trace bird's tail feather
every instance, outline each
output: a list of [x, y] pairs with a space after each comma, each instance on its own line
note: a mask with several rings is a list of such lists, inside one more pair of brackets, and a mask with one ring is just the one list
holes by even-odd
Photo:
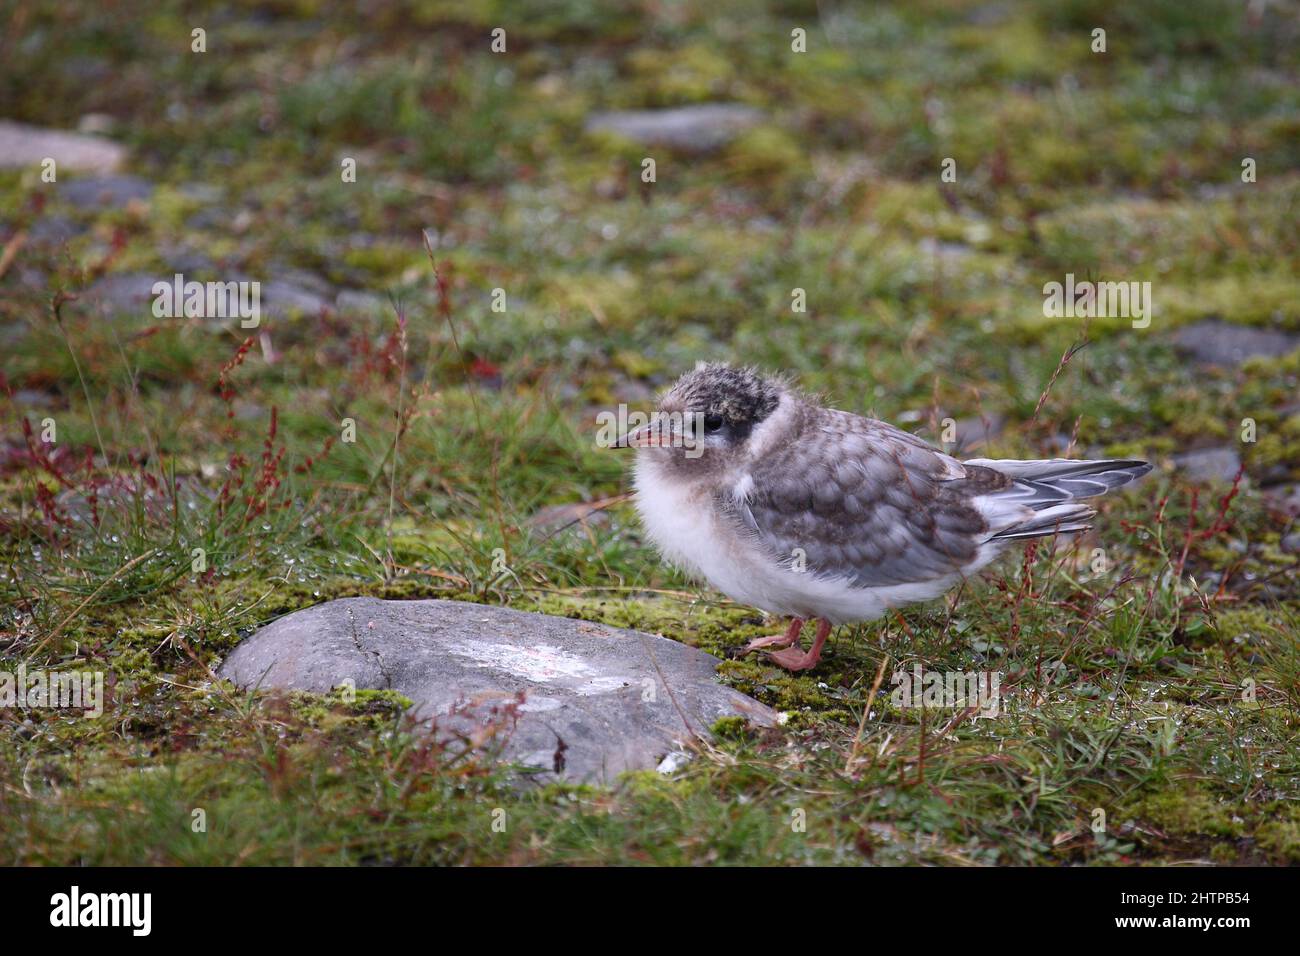
[[1005, 529], [991, 536], [990, 540], [1000, 540], [1028, 538], [1060, 534], [1083, 532], [1091, 528], [1090, 521], [1097, 513], [1085, 505], [1064, 505], [1033, 512], [1032, 516]]
[[1005, 539], [1034, 537], [1087, 530], [1095, 511], [1086, 505], [1073, 503], [1078, 499], [1095, 497], [1140, 478], [1152, 469], [1149, 463], [1137, 460], [1084, 460], [1054, 459], [1025, 461], [976, 459], [965, 462], [999, 471], [1013, 479], [1011, 486], [987, 497], [1001, 507], [1018, 511], [1020, 516], [995, 532], [991, 538]]

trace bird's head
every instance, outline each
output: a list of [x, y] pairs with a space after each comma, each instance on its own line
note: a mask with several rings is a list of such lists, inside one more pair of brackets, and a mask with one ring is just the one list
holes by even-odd
[[754, 430], [776, 410], [784, 391], [783, 382], [749, 369], [702, 363], [684, 375], [663, 394], [648, 423], [630, 431], [616, 442], [618, 447], [635, 447], [667, 464], [690, 473], [704, 473], [723, 469], [742, 459]]

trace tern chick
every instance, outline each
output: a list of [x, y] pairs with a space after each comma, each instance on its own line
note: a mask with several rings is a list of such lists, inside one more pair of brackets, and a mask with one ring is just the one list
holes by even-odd
[[[784, 634], [751, 642], [748, 649], [773, 648], [772, 661], [795, 672], [816, 666], [832, 625], [878, 618], [895, 606], [934, 599], [984, 566], [1019, 539], [1086, 531], [1096, 513], [1082, 501], [1145, 476], [1152, 466], [1139, 460], [958, 460], [888, 423], [825, 407], [779, 378], [725, 365], [702, 363], [667, 390], [648, 424], [628, 432], [616, 444], [638, 449], [635, 471], [636, 506], [646, 532], [663, 556], [734, 600], [793, 620]], [[804, 620], [817, 620], [815, 641], [806, 653], [798, 642]]]

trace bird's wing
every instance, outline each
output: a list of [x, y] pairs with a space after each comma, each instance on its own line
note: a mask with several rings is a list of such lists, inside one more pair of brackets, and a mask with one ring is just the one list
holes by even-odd
[[1008, 478], [988, 468], [968, 468], [912, 435], [887, 424], [841, 412], [811, 408], [795, 439], [752, 466], [740, 497], [728, 499], [721, 504], [781, 565], [826, 577], [847, 579], [855, 586], [870, 587], [923, 582], [953, 575], [972, 562], [989, 529], [986, 520], [970, 503], [971, 498], [1010, 483]]

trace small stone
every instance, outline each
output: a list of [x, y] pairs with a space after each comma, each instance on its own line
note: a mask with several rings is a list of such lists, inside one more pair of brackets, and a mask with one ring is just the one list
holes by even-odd
[[173, 281], [176, 273], [183, 275], [186, 281], [197, 280], [204, 275], [214, 275], [216, 271], [216, 264], [206, 253], [189, 246], [178, 246], [165, 252], [164, 256], [168, 269], [166, 276], [159, 276], [164, 281]]
[[46, 158], [54, 158], [58, 173], [68, 171], [106, 175], [116, 172], [126, 159], [127, 151], [124, 146], [100, 137], [32, 126], [0, 120], [0, 168], [39, 167]]
[[85, 228], [66, 216], [58, 215], [47, 215], [36, 220], [28, 230], [28, 240], [34, 245], [41, 245], [55, 247], [61, 246], [77, 236], [85, 232]]
[[339, 312], [353, 314], [377, 314], [391, 311], [392, 305], [385, 297], [372, 293], [363, 291], [344, 289], [337, 294], [335, 301], [335, 307]]
[[231, 411], [235, 420], [242, 421], [252, 421], [267, 420], [269, 413], [266, 407], [257, 403], [245, 400], [236, 400], [232, 405]]
[[220, 202], [226, 194], [221, 187], [210, 184], [198, 182], [182, 184], [177, 191], [184, 198], [192, 202], [206, 205]]
[[71, 180], [60, 184], [58, 195], [67, 202], [80, 209], [100, 210], [122, 208], [134, 201], [146, 201], [151, 197], [154, 187], [145, 180], [131, 176], [106, 176]]
[[608, 783], [620, 772], [657, 768], [686, 742], [727, 716], [742, 716], [758, 726], [773, 726], [777, 716], [770, 708], [718, 682], [714, 673], [719, 660], [704, 652], [659, 636], [566, 618], [445, 600], [400, 601], [358, 597], [335, 600], [285, 616], [258, 630], [231, 653], [218, 672], [242, 688], [327, 692], [350, 679], [358, 689], [392, 689], [413, 701], [413, 714], [450, 741], [496, 728], [504, 759], [537, 769], [532, 778]]
[[18, 389], [11, 396], [13, 402], [18, 405], [41, 409], [52, 407], [55, 403], [55, 397], [49, 393], [30, 389]]
[[928, 237], [923, 237], [918, 244], [918, 249], [924, 254], [949, 263], [955, 263], [969, 258], [973, 253], [972, 247], [964, 244], [943, 241]]
[[1294, 517], [1300, 516], [1300, 484], [1290, 484], [1265, 489], [1264, 493], [1265, 499], [1270, 508], [1289, 516]]
[[112, 315], [151, 313], [154, 296], [152, 286], [163, 277], [139, 272], [125, 272], [106, 275], [94, 283], [82, 296], [82, 301], [103, 314]]
[[1200, 362], [1220, 366], [1235, 366], [1252, 357], [1280, 357], [1300, 348], [1300, 335], [1279, 330], [1236, 325], [1216, 319], [1208, 319], [1179, 328], [1172, 337], [1175, 347]]
[[327, 282], [312, 273], [290, 271], [279, 275], [273, 280], [260, 282], [260, 303], [262, 311], [282, 315], [300, 314], [313, 316], [333, 308], [335, 295]]
[[116, 126], [116, 121], [111, 115], [103, 113], [87, 113], [79, 119], [77, 126], [78, 133], [89, 135], [107, 135], [112, 133]]
[[1229, 446], [1193, 450], [1174, 456], [1174, 464], [1188, 479], [1198, 482], [1230, 481], [1234, 480], [1241, 466], [1241, 460], [1236, 450]]
[[721, 148], [733, 140], [738, 134], [762, 122], [763, 114], [757, 108], [731, 103], [713, 103], [666, 109], [594, 113], [586, 122], [587, 132], [611, 133], [643, 145], [668, 147], [691, 153], [707, 153]]
[[955, 447], [964, 453], [985, 445], [999, 437], [1004, 430], [1005, 418], [1000, 415], [986, 415], [978, 418], [963, 418], [955, 421]]

